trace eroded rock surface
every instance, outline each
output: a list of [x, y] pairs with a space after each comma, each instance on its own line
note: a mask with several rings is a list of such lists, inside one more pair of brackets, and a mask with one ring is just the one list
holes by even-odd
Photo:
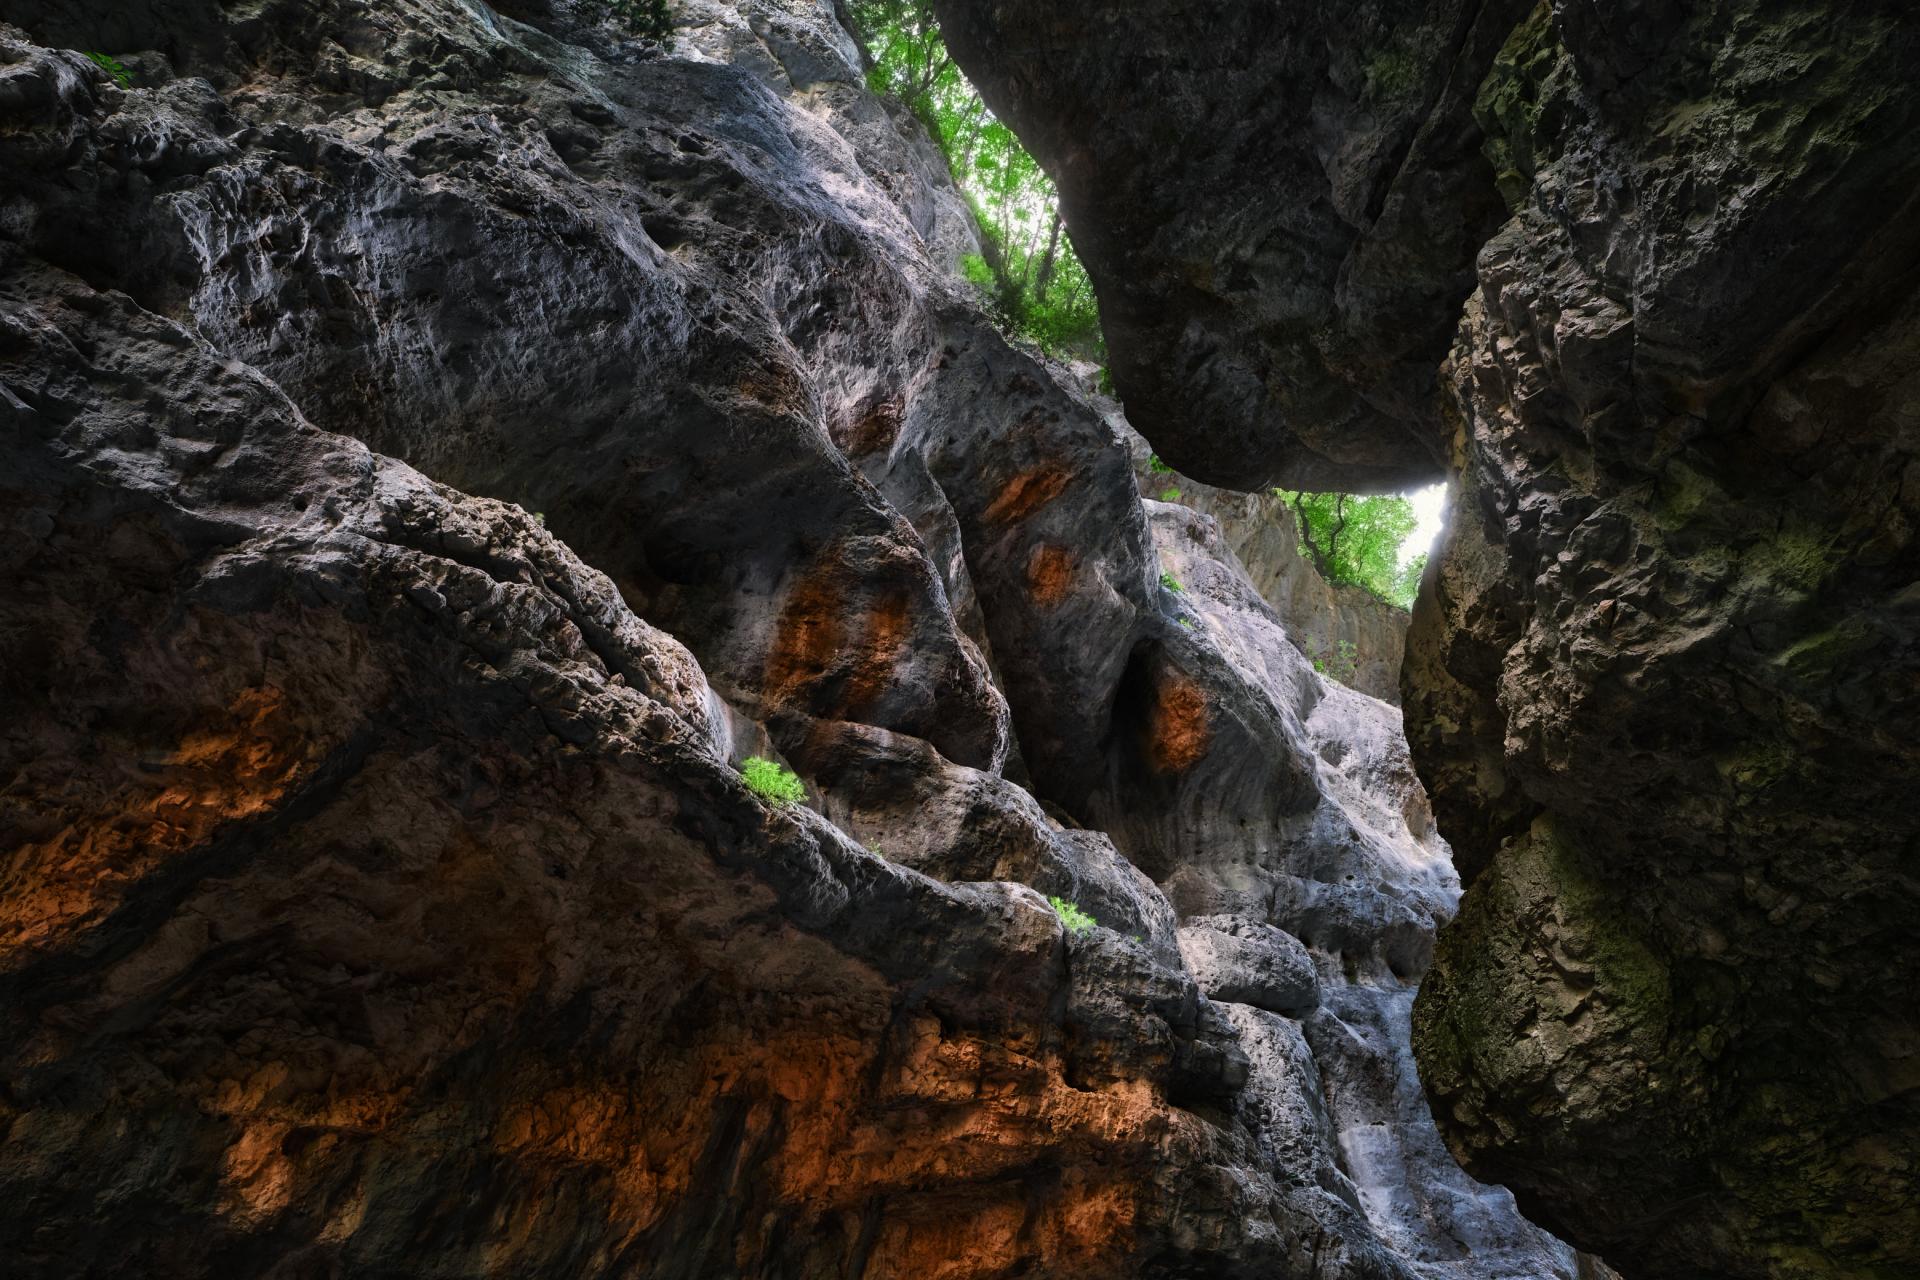
[[[1371, 1126], [1424, 1123], [1400, 1021], [1457, 889], [1390, 707], [1319, 678], [1203, 517], [1140, 500], [1126, 442], [1069, 382], [995, 334], [949, 269], [973, 233], [916, 126], [864, 92], [855, 48], [827, 5], [684, 2], [669, 49], [623, 40], [543, 1], [119, 6], [23, 0], [0, 32], [0, 489], [10, 590], [1, 605], [0, 1251], [11, 1275], [1056, 1276], [1573, 1277], [1574, 1256], [1448, 1162], [1430, 1129], [1383, 1144]], [[1263, 991], [1300, 1018], [1202, 995], [1178, 944], [1182, 922], [1228, 938], [1296, 938], [1285, 957], [1214, 962], [1221, 996]], [[735, 771], [746, 754], [778, 754], [808, 781], [807, 806], [769, 805]], [[132, 70], [125, 89], [75, 50], [107, 46]], [[1071, 898], [1099, 924], [1069, 933], [1043, 895]]]
[[1920, 1150], [1920, 1000], [1907, 976], [1920, 961], [1915, 795], [1920, 789], [1920, 439], [1912, 410], [1920, 375], [1920, 233], [1911, 214], [1920, 191], [1920, 29], [1906, 12], [1742, 5], [1717, 13], [1660, 12], [1631, 34], [1582, 5], [1520, 31], [1482, 100], [1490, 131], [1534, 182], [1506, 228], [1486, 247], [1450, 369], [1468, 462], [1466, 495], [1427, 616], [1416, 620], [1409, 671], [1410, 730], [1464, 868], [1481, 872], [1416, 1020], [1430, 1087], [1469, 1166], [1514, 1186], [1570, 1228], [1653, 1274], [1880, 1276], [1920, 1268], [1920, 1161], [1890, 1153]]
[[[1908, 6], [1751, 0], [1705, 5], [1557, 0], [1532, 6], [1220, 6], [1153, 14], [1096, 0], [1060, 5], [942, 0], [940, 11], [966, 70], [1061, 179], [1071, 229], [1099, 284], [1129, 416], [1165, 458], [1205, 479], [1261, 480], [1294, 467], [1351, 488], [1430, 465], [1447, 436], [1459, 482], [1450, 535], [1414, 620], [1403, 693], [1416, 757], [1469, 885], [1414, 1017], [1425, 1077], [1452, 1147], [1473, 1171], [1516, 1188], [1528, 1210], [1640, 1277], [1887, 1277], [1920, 1269], [1920, 997], [1914, 990], [1920, 661], [1920, 441], [1912, 408], [1920, 369], [1920, 24]], [[1385, 300], [1402, 341], [1382, 341], [1366, 303]]]
[[1377, 699], [1398, 703], [1410, 613], [1356, 585], [1328, 582], [1304, 553], [1292, 508], [1271, 490], [1243, 492], [1209, 486], [1174, 472], [1153, 469], [1151, 449], [1114, 408], [1110, 416], [1130, 443], [1142, 492], [1152, 498], [1170, 494], [1170, 500], [1216, 521], [1222, 542], [1249, 581], [1274, 610], [1293, 643], [1326, 674]]

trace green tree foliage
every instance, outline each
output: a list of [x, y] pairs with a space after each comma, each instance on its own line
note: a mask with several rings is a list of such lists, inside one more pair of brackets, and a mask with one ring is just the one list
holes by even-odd
[[1426, 555], [1415, 556], [1402, 566], [1399, 551], [1418, 524], [1411, 501], [1398, 495], [1363, 496], [1334, 493], [1305, 493], [1275, 489], [1275, 493], [1289, 504], [1296, 517], [1302, 554], [1309, 556], [1323, 577], [1330, 581], [1360, 586], [1401, 607], [1411, 608], [1424, 567]]
[[871, 89], [898, 97], [922, 120], [946, 157], [955, 180], [971, 204], [982, 233], [983, 253], [962, 264], [965, 275], [987, 295], [1004, 329], [1033, 340], [1046, 349], [1104, 361], [1104, 349], [1091, 282], [1071, 243], [1053, 184], [1007, 126], [996, 119], [949, 56], [929, 0], [855, 0], [854, 11], [874, 63], [868, 78]]

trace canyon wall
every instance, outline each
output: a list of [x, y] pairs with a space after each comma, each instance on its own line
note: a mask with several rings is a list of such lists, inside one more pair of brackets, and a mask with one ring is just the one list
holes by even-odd
[[938, 0], [950, 47], [1059, 183], [1068, 221], [1108, 316], [1115, 383], [1134, 424], [1179, 468], [1216, 484], [1368, 489], [1449, 469], [1458, 479], [1450, 529], [1415, 611], [1402, 691], [1415, 758], [1468, 887], [1414, 1012], [1421, 1071], [1448, 1142], [1473, 1173], [1513, 1187], [1528, 1212], [1637, 1277], [1893, 1277], [1920, 1269], [1920, 940], [1920, 833], [1911, 798], [1920, 793], [1920, 288], [1920, 23], [1906, 5], [1765, 0], [1425, 4], [1372, 0], [1285, 9], [1208, 2], [1154, 14], [1108, 1]]
[[[1275, 1277], [1339, 1280], [1570, 1280], [1597, 1270], [1453, 1164], [1425, 1106], [1410, 1054], [1414, 995], [1459, 887], [1392, 707], [1319, 676], [1206, 518], [1140, 498], [1127, 442], [1068, 379], [997, 335], [951, 267], [975, 243], [964, 205], [913, 119], [865, 91], [858, 50], [828, 3], [684, 0], [664, 48], [546, 0], [14, 2], [0, 31], [0, 487], [8, 586], [0, 610], [0, 1259], [11, 1276]], [[737, 772], [750, 754], [782, 758], [807, 782], [805, 804], [769, 802]], [[1096, 923], [1069, 928], [1047, 897], [1073, 902]]]
[[1361, 586], [1328, 581], [1304, 552], [1294, 510], [1271, 490], [1246, 492], [1214, 487], [1150, 465], [1154, 455], [1121, 415], [1113, 416], [1132, 452], [1143, 494], [1154, 501], [1163, 497], [1216, 523], [1220, 542], [1261, 597], [1270, 605], [1290, 639], [1321, 672], [1369, 696], [1397, 704], [1410, 613]]

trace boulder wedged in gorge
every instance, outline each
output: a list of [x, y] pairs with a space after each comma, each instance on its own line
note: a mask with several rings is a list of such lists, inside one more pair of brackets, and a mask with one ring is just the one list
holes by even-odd
[[1274, 484], [1313, 491], [1398, 489], [1442, 475], [1448, 440], [1434, 396], [1436, 364], [1447, 350], [1460, 302], [1472, 288], [1474, 253], [1506, 216], [1473, 121], [1474, 92], [1527, 0], [1366, 0], [1337, 4], [1264, 5], [1212, 0], [1154, 13], [1122, 0], [1032, 4], [1017, 0], [942, 0], [936, 5], [951, 52], [1056, 182], [1074, 243], [1097, 288], [1115, 387], [1168, 463], [1203, 482], [1248, 490]]
[[[1920, 792], [1920, 440], [1913, 409], [1920, 378], [1920, 21], [1907, 6], [1746, 0], [1706, 5], [1572, 1], [1477, 9], [1470, 41], [1422, 41], [1397, 89], [1363, 76], [1397, 7], [1356, 2], [1280, 17], [1243, 9], [1245, 29], [1088, 1], [1048, 6], [941, 0], [953, 47], [985, 96], [1059, 172], [1072, 230], [1115, 317], [1116, 378], [1132, 422], [1166, 458], [1202, 477], [1264, 475], [1268, 457], [1336, 457], [1333, 434], [1382, 471], [1424, 468], [1447, 437], [1457, 483], [1449, 532], [1415, 610], [1402, 693], [1414, 755], [1468, 888], [1414, 1012], [1421, 1068], [1447, 1141], [1472, 1172], [1514, 1188], [1528, 1212], [1637, 1277], [1888, 1277], [1920, 1269], [1920, 937], [1920, 836], [1911, 798]], [[1329, 278], [1358, 281], [1374, 245], [1406, 256], [1397, 323], [1420, 343], [1353, 351], [1355, 364], [1316, 370], [1287, 326], [1237, 337], [1221, 310], [1249, 290], [1286, 309]], [[1300, 243], [1295, 207], [1351, 177], [1356, 127], [1418, 121], [1374, 207], [1327, 202], [1328, 233], [1286, 281], [1235, 280], [1253, 245]], [[1505, 207], [1462, 251], [1429, 258], [1388, 217], [1398, 195], [1457, 180], [1472, 187], [1439, 228], [1496, 193]], [[1185, 356], [1141, 377], [1121, 360], [1141, 296], [1159, 300], [1158, 330], [1189, 335]], [[1430, 402], [1383, 402], [1373, 360], [1393, 352], [1436, 375]], [[1298, 66], [1306, 78], [1261, 116], [1247, 115], [1248, 74]], [[1257, 357], [1286, 396], [1220, 396]], [[1338, 291], [1312, 311], [1343, 342], [1358, 321]], [[1361, 424], [1370, 407], [1398, 415], [1410, 437], [1396, 445]], [[1126, 182], [1158, 132], [1169, 137], [1167, 168]], [[1447, 288], [1426, 268], [1444, 261], [1467, 271]], [[1351, 465], [1333, 479], [1359, 486], [1374, 472]]]
[[[1319, 677], [1202, 516], [1140, 499], [1126, 442], [1066, 378], [996, 334], [950, 268], [975, 243], [964, 205], [916, 124], [863, 89], [857, 50], [828, 5], [682, 2], [668, 48], [618, 38], [563, 4], [290, 0], [240, 7], [21, 0], [0, 25], [0, 551], [0, 1245], [9, 1277], [274, 1275], [967, 1277], [1310, 1276], [1338, 1280], [1573, 1280], [1580, 1262], [1448, 1160], [1416, 1089], [1405, 1012], [1458, 890], [1391, 707]], [[1214, 957], [1209, 978], [1286, 1010], [1207, 999], [1186, 967], [1177, 930], [1198, 916], [1221, 937], [1291, 935], [1285, 992], [1272, 957]], [[759, 799], [735, 768], [749, 754], [783, 758], [809, 785], [803, 806]], [[129, 69], [127, 88], [80, 52], [105, 48]], [[1094, 918], [1069, 929], [1048, 895]]]

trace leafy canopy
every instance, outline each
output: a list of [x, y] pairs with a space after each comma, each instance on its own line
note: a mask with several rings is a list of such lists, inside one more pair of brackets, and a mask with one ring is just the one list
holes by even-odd
[[949, 56], [930, 0], [857, 0], [852, 7], [874, 63], [868, 77], [870, 89], [900, 98], [922, 120], [945, 156], [957, 184], [970, 203], [982, 233], [983, 251], [962, 263], [964, 275], [987, 295], [1004, 329], [1034, 341], [1048, 351], [1065, 351], [1092, 359], [1105, 359], [1092, 285], [1070, 241], [1054, 185], [1008, 127], [996, 119]]
[[1418, 522], [1410, 499], [1396, 495], [1364, 496], [1334, 493], [1307, 493], [1275, 489], [1275, 493], [1291, 507], [1296, 519], [1302, 554], [1309, 556], [1323, 577], [1332, 582], [1357, 585], [1402, 608], [1411, 608], [1427, 558], [1422, 554], [1401, 565], [1399, 552]]

